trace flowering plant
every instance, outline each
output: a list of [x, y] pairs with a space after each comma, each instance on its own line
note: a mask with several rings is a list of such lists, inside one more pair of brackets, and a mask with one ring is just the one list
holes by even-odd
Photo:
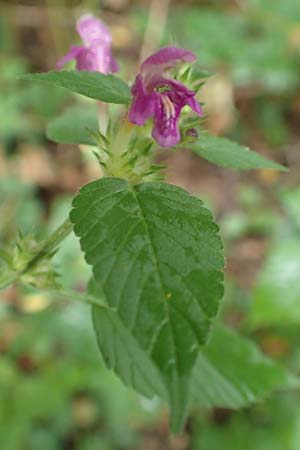
[[145, 60], [142, 65], [140, 74], [137, 77], [132, 89], [134, 99], [130, 108], [129, 117], [132, 123], [143, 126], [148, 118], [154, 117], [154, 122], [152, 135], [159, 145], [166, 147], [171, 147], [177, 145], [180, 141], [180, 133], [178, 124], [181, 111], [187, 105], [200, 116], [202, 115], [202, 110], [199, 104], [195, 99], [196, 91], [188, 89], [185, 85], [174, 79], [164, 77], [164, 72], [171, 69], [184, 62], [190, 63], [194, 62], [196, 58], [193, 53], [184, 49], [173, 47], [168, 47], [160, 50]]
[[[160, 49], [143, 62], [132, 86], [113, 74], [118, 68], [111, 51], [111, 34], [103, 23], [88, 15], [78, 21], [77, 30], [85, 46], [75, 47], [59, 62], [59, 67], [75, 58], [77, 70], [22, 75], [20, 79], [42, 81], [55, 84], [103, 103], [120, 104], [119, 115], [109, 119], [106, 130], [99, 131], [96, 116], [91, 121], [83, 108], [79, 116], [68, 112], [49, 124], [48, 137], [57, 142], [91, 145], [104, 175], [85, 186], [75, 196], [70, 217], [46, 241], [38, 243], [32, 237], [20, 236], [13, 254], [6, 252], [7, 270], [1, 277], [0, 288], [5, 288], [16, 282], [26, 283], [48, 291], [57, 296], [74, 297], [91, 305], [94, 328], [101, 353], [108, 368], [113, 370], [125, 383], [146, 397], [158, 396], [169, 404], [171, 412], [171, 427], [174, 432], [181, 431], [190, 407], [197, 405], [238, 408], [253, 402], [277, 387], [294, 385], [296, 380], [276, 364], [263, 356], [254, 345], [240, 338], [219, 324], [216, 318], [223, 294], [224, 256], [218, 227], [211, 214], [199, 198], [190, 195], [186, 190], [164, 182], [165, 167], [156, 163], [156, 154], [160, 147], [169, 147], [175, 150], [186, 147], [214, 164], [237, 169], [271, 168], [281, 170], [286, 168], [238, 144], [207, 134], [203, 128], [203, 110], [196, 97], [206, 76], [195, 67], [196, 56], [190, 51], [173, 46]], [[78, 236], [87, 263], [92, 266], [93, 276], [84, 295], [68, 292], [59, 284], [51, 259], [58, 246], [71, 231]]]
[[110, 32], [104, 23], [90, 15], [87, 15], [78, 20], [76, 29], [82, 40], [84, 45], [82, 46], [71, 46], [70, 50], [57, 64], [57, 68], [62, 68], [65, 64], [74, 59], [76, 60], [76, 68], [79, 70], [98, 71], [105, 74], [116, 72], [119, 70], [118, 64], [112, 54], [111, 49], [112, 37]]

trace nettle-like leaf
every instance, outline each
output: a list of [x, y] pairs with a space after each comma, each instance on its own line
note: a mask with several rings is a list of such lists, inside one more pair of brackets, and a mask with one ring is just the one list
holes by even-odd
[[122, 80], [114, 75], [106, 75], [98, 72], [78, 71], [51, 71], [46, 73], [24, 74], [19, 76], [19, 80], [34, 81], [41, 81], [54, 84], [80, 94], [103, 102], [121, 104], [128, 104], [131, 98], [129, 86]]
[[[101, 296], [115, 313], [123, 334], [123, 345], [131, 352], [143, 354], [141, 365], [147, 371], [137, 375], [126, 371], [130, 370], [120, 349], [115, 350], [119, 356], [115, 362], [109, 348], [105, 352], [105, 358], [121, 377], [130, 384], [144, 387], [145, 392], [152, 388], [143, 379], [148, 374], [162, 396], [166, 396], [171, 408], [171, 427], [177, 432], [182, 426], [187, 410], [191, 377], [200, 347], [206, 342], [212, 318], [216, 315], [223, 292], [223, 254], [217, 226], [213, 221], [210, 213], [197, 198], [191, 196], [181, 188], [161, 183], [148, 183], [132, 186], [125, 180], [113, 178], [105, 178], [86, 185], [75, 199], [71, 216], [75, 232], [79, 237], [87, 262], [93, 266], [94, 277]], [[94, 322], [98, 337], [103, 319], [94, 308]], [[107, 346], [114, 342], [115, 336], [102, 336]], [[107, 323], [112, 316], [106, 316]]]
[[257, 153], [249, 149], [249, 148], [227, 139], [207, 134], [201, 134], [198, 141], [192, 144], [190, 148], [197, 154], [212, 163], [224, 167], [243, 170], [256, 169], [273, 169], [281, 171], [287, 171], [287, 168], [275, 162], [269, 160]]
[[95, 145], [95, 140], [89, 131], [97, 132], [98, 126], [97, 109], [89, 107], [81, 107], [77, 106], [71, 108], [53, 120], [48, 124], [46, 134], [49, 139], [57, 143], [78, 144]]
[[[274, 389], [300, 387], [299, 380], [275, 362], [261, 353], [254, 343], [247, 339], [241, 337], [228, 328], [219, 325], [214, 328], [207, 344], [202, 347], [198, 355], [191, 379], [189, 395], [189, 404], [198, 407], [219, 407], [236, 409], [247, 406], [269, 395]], [[93, 321], [99, 347], [108, 368], [114, 370], [120, 377], [126, 385], [133, 387], [140, 393], [148, 397], [158, 396], [162, 398], [167, 398], [166, 391], [162, 385], [160, 375], [152, 362], [145, 353], [140, 351], [138, 344], [126, 327], [122, 324], [117, 312], [109, 308], [102, 308], [93, 306]], [[89, 287], [90, 292], [94, 297], [100, 294], [96, 281], [92, 280]]]
[[[139, 345], [132, 333], [130, 329], [123, 324], [117, 310], [108, 307], [104, 308], [92, 307], [93, 323], [99, 348], [102, 354], [107, 367], [113, 370], [122, 380], [126, 385], [132, 387], [141, 394], [150, 398], [156, 395], [166, 400], [168, 399], [167, 391], [158, 368], [148, 355]], [[103, 299], [103, 292], [94, 278], [89, 282], [89, 293], [94, 297]]]

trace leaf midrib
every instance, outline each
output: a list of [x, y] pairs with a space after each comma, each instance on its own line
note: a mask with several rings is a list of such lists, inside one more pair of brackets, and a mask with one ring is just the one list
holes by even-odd
[[[138, 206], [142, 221], [144, 225], [146, 232], [147, 239], [152, 256], [153, 263], [156, 267], [159, 281], [162, 294], [164, 299], [166, 294], [164, 290], [162, 278], [160, 271], [157, 254], [153, 244], [149, 227], [137, 194], [133, 187], [131, 190], [132, 194], [134, 197]], [[177, 354], [172, 323], [170, 316], [169, 308], [167, 302], [163, 301], [164, 308], [168, 319], [169, 328], [173, 346], [173, 353], [175, 357], [177, 373], [179, 373], [178, 358], [178, 354]]]

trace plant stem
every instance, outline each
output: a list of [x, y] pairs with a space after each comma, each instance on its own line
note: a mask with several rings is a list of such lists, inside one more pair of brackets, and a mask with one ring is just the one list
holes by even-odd
[[82, 294], [78, 292], [72, 290], [60, 289], [43, 289], [43, 292], [50, 295], [51, 296], [68, 300], [74, 300], [93, 305], [104, 308], [108, 308], [108, 306], [105, 302], [100, 299], [89, 294]]
[[104, 136], [106, 135], [109, 118], [109, 107], [107, 103], [101, 102], [99, 100], [98, 105], [98, 122], [99, 130]]
[[68, 217], [61, 226], [57, 228], [47, 240], [43, 243], [41, 248], [37, 253], [29, 262], [26, 267], [22, 272], [23, 273], [30, 268], [36, 264], [39, 260], [48, 255], [52, 253], [63, 240], [70, 234], [73, 229], [73, 225]]
[[140, 54], [140, 63], [142, 63], [145, 58], [155, 51], [160, 44], [164, 34], [167, 20], [168, 18], [168, 13], [171, 2], [171, 0], [151, 0], [149, 9], [147, 25], [145, 33], [144, 40]]
[[32, 258], [30, 259], [25, 268], [20, 271], [8, 275], [4, 281], [0, 282], [0, 290], [3, 290], [18, 281], [19, 278], [23, 275], [35, 265], [42, 259], [46, 256], [54, 252], [60, 242], [61, 242], [72, 232], [73, 226], [69, 218], [59, 227], [58, 227], [48, 239], [42, 243], [37, 252], [33, 254]]

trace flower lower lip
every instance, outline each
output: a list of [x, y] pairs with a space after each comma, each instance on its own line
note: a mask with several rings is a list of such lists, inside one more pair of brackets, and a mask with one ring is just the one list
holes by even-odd
[[171, 118], [175, 117], [175, 109], [174, 105], [168, 96], [166, 96], [162, 95], [162, 100], [164, 111], [166, 115], [167, 120], [169, 120]]

